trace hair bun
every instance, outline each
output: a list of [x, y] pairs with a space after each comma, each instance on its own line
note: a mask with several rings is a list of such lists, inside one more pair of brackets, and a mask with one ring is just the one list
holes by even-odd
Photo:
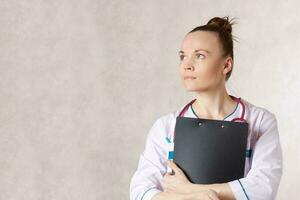
[[234, 23], [230, 22], [233, 20], [229, 20], [229, 19], [228, 15], [227, 17], [219, 18], [221, 17], [215, 17], [211, 19], [207, 22], [207, 25], [217, 27], [221, 30], [225, 31], [231, 34], [232, 32], [232, 26]]

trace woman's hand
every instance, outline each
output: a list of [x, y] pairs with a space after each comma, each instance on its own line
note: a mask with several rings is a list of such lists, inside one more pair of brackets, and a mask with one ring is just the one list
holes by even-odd
[[171, 173], [166, 173], [163, 178], [162, 187], [163, 185], [164, 192], [168, 192], [183, 193], [190, 193], [190, 188], [192, 185], [192, 184], [187, 178], [184, 173], [173, 161], [167, 160], [167, 163], [170, 168], [172, 168], [175, 173], [174, 175], [169, 174]]
[[217, 192], [213, 191], [215, 190], [207, 189], [209, 190], [204, 190], [199, 192], [187, 194], [185, 196], [185, 200], [222, 200], [218, 197]]
[[166, 173], [163, 178], [162, 184], [164, 192], [162, 193], [169, 194], [175, 194], [179, 195], [183, 194], [183, 196], [175, 196], [180, 198], [182, 198], [186, 200], [221, 200], [218, 196], [217, 192], [211, 189], [209, 189], [204, 185], [191, 183], [187, 178], [184, 173], [173, 161], [167, 160], [168, 167], [169, 166], [176, 173], [173, 175], [169, 174], [171, 173]]

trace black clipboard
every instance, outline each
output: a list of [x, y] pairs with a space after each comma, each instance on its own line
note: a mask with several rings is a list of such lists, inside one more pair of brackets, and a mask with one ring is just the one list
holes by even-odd
[[206, 184], [223, 183], [244, 177], [245, 158], [248, 133], [248, 122], [242, 122], [244, 123], [230, 121], [182, 117], [178, 116], [176, 119], [175, 131], [176, 135], [174, 142], [174, 161], [183, 171], [187, 177], [192, 183], [201, 184]]

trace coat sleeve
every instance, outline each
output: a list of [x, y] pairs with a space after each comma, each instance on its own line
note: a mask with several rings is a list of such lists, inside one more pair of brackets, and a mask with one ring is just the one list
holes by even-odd
[[234, 195], [237, 200], [249, 199], [254, 200], [274, 200], [276, 196], [282, 174], [282, 153], [276, 118], [274, 114], [268, 111], [263, 114], [262, 119], [260, 123], [257, 141], [254, 147], [252, 165], [246, 177], [228, 182]]
[[161, 120], [157, 119], [151, 128], [147, 136], [144, 150], [139, 157], [139, 161], [137, 169], [133, 175], [131, 179], [130, 186], [130, 200], [149, 200], [156, 194], [163, 191], [162, 185], [163, 175], [166, 173], [167, 167], [165, 163], [166, 159], [166, 152], [164, 136], [165, 136], [164, 129]]

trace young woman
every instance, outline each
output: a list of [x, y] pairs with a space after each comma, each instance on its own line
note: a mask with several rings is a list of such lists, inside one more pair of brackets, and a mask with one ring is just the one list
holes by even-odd
[[[247, 149], [252, 153], [245, 157], [245, 173], [243, 178], [224, 183], [208, 184], [195, 184], [190, 182], [175, 162], [168, 160], [168, 153], [169, 149], [166, 137], [173, 141], [176, 118], [184, 107], [158, 118], [148, 133], [145, 148], [139, 159], [138, 167], [131, 180], [130, 187], [130, 200], [161, 200], [166, 199], [170, 200], [183, 199], [198, 200], [211, 199], [232, 199], [271, 200], [275, 199], [282, 174], [282, 153], [276, 118], [274, 114], [264, 108], [256, 106], [243, 99], [229, 95], [226, 90], [225, 83], [230, 77], [233, 67], [233, 57], [232, 21], [226, 17], [222, 18], [216, 17], [208, 21], [206, 25], [200, 26], [187, 33], [183, 41], [179, 52], [180, 62], [180, 77], [186, 89], [195, 93], [196, 100], [189, 105], [183, 116], [188, 117], [231, 121], [233, 119], [242, 117], [249, 123], [249, 130], [247, 144]], [[171, 174], [166, 171], [169, 166], [176, 174]]]

